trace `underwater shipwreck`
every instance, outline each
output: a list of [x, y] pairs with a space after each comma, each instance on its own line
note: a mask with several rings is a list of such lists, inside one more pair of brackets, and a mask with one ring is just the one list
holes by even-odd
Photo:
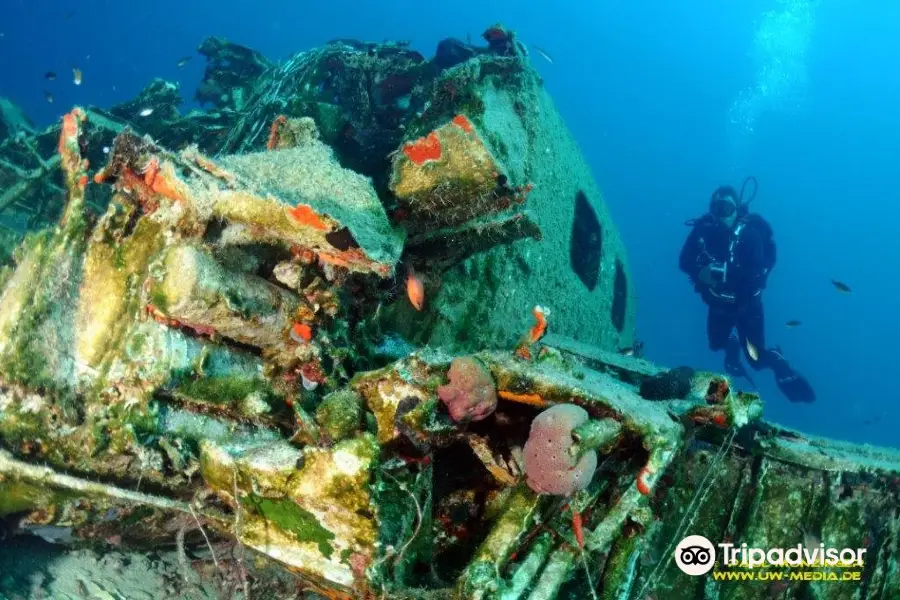
[[[39, 132], [8, 104], [0, 126], [0, 284], [0, 517], [17, 531], [60, 531], [72, 546], [195, 549], [225, 598], [618, 599], [900, 598], [900, 456], [894, 451], [817, 438], [763, 421], [762, 401], [720, 374], [658, 366], [632, 352], [636, 308], [625, 250], [589, 170], [515, 34], [499, 25], [487, 29], [482, 46], [446, 39], [429, 60], [403, 43], [333, 42], [275, 64], [253, 50], [213, 37], [201, 45], [208, 67], [195, 96], [205, 108], [181, 114], [178, 85], [155, 80], [133, 101], [110, 108], [76, 107], [57, 125]], [[809, 537], [827, 545], [868, 549], [857, 581], [721, 581], [683, 574], [672, 559], [675, 544], [688, 535], [768, 547], [791, 547]], [[70, 597], [124, 598], [87, 580]]]

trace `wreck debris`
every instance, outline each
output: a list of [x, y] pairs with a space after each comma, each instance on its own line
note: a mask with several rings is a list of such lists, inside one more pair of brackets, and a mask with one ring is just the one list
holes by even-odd
[[515, 38], [515, 32], [498, 23], [490, 27], [483, 32], [482, 36], [488, 43], [490, 49], [494, 52], [500, 55], [511, 55], [513, 56], [527, 54], [524, 48]]
[[[294, 321], [302, 302], [297, 296], [260, 278], [247, 274], [236, 274], [223, 268], [207, 250], [193, 245], [176, 244], [165, 249], [159, 259], [159, 275], [155, 277], [151, 274], [147, 284], [151, 303], [147, 308], [157, 317], [175, 319], [179, 325], [205, 332], [210, 335], [221, 335], [238, 342], [264, 350], [275, 350], [285, 344], [286, 331]], [[255, 318], [248, 323], [245, 306], [254, 306]]]
[[407, 251], [419, 263], [438, 271], [443, 271], [454, 265], [459, 264], [473, 255], [490, 250], [495, 247], [510, 244], [521, 239], [541, 240], [541, 231], [535, 222], [527, 213], [523, 212], [486, 219], [475, 219], [458, 227], [440, 229], [420, 234], [410, 238], [407, 243]]
[[263, 239], [276, 239], [314, 251], [321, 262], [359, 272], [374, 272], [383, 277], [392, 273], [404, 240], [391, 229], [381, 205], [368, 180], [337, 165], [330, 150], [320, 142], [311, 140], [305, 144], [277, 152], [230, 157], [222, 160], [223, 167], [234, 173], [235, 177], [258, 182], [259, 189], [281, 197], [292, 208], [280, 210], [268, 200], [250, 201], [247, 195], [227, 194], [212, 208], [215, 215], [233, 222], [261, 228]]
[[[156, 138], [163, 131], [155, 129], [160, 125], [174, 122], [179, 120], [180, 114], [177, 107], [182, 102], [178, 84], [159, 79], [155, 79], [139, 93], [137, 97], [132, 100], [113, 107], [109, 111], [111, 115], [122, 121], [140, 123], [145, 127], [149, 125], [151, 129], [146, 131]], [[150, 120], [140, 118], [151, 115], [155, 117]]]
[[260, 76], [274, 65], [259, 52], [214, 36], [206, 39], [198, 49], [199, 53], [207, 57], [207, 64], [203, 79], [194, 97], [201, 103], [211, 103], [218, 108], [239, 111], [244, 109], [254, 85]]
[[650, 377], [643, 382], [640, 389], [641, 396], [649, 400], [684, 399], [691, 391], [691, 381], [694, 375], [694, 368], [682, 366]]
[[[265, 71], [252, 86], [252, 93], [244, 93], [244, 110], [235, 127], [227, 136], [222, 152], [244, 152], [260, 150], [265, 146], [273, 123], [288, 107], [292, 115], [311, 117], [317, 124], [323, 140], [334, 149], [342, 165], [375, 179], [377, 188], [382, 186], [388, 166], [387, 156], [403, 139], [406, 119], [422, 107], [423, 101], [417, 91], [435, 72], [420, 54], [401, 44], [375, 44], [346, 40], [335, 40], [322, 47], [296, 54], [280, 66]], [[209, 98], [222, 94], [222, 85], [212, 76]], [[242, 85], [240, 89], [251, 90], [250, 85]]]
[[475, 454], [491, 475], [497, 479], [501, 484], [509, 486], [514, 485], [518, 482], [517, 474], [512, 473], [508, 466], [501, 465], [497, 459], [493, 455], [486, 439], [480, 436], [473, 434], [467, 434], [466, 440]]
[[5, 98], [0, 98], [0, 142], [17, 136], [32, 134], [36, 131], [34, 125], [22, 109]]
[[[74, 494], [89, 499], [126, 502], [145, 507], [151, 507], [166, 511], [174, 511], [190, 514], [193, 509], [186, 503], [158, 496], [144, 494], [58, 473], [46, 467], [41, 467], [17, 460], [4, 450], [0, 450], [0, 471], [5, 481], [37, 486], [44, 489], [43, 494], [58, 495], [57, 501], [61, 500], [68, 494]], [[203, 517], [222, 523], [225, 519], [224, 515], [204, 511]]]
[[[275, 67], [250, 50], [211, 40], [205, 94], [220, 112], [183, 117], [159, 107], [173, 104], [177, 89], [155, 81], [145, 99], [111, 114], [92, 109], [73, 109], [53, 135], [69, 197], [61, 227], [32, 236], [18, 252], [0, 298], [0, 516], [22, 513], [25, 526], [59, 525], [74, 540], [156, 541], [182, 535], [183, 544], [236, 541], [239, 551], [294, 574], [306, 587], [331, 598], [399, 597], [531, 598], [590, 597], [598, 591], [643, 600], [644, 592], [702, 594], [703, 580], [687, 580], [668, 567], [672, 547], [689, 527], [714, 539], [768, 540], [789, 546], [797, 525], [813, 526], [824, 538], [864, 544], [876, 558], [865, 576], [875, 591], [900, 587], [893, 550], [900, 459], [893, 453], [799, 436], [761, 421], [761, 402], [716, 373], [684, 371], [651, 402], [643, 391], [673, 373], [641, 360], [564, 338], [568, 314], [554, 315], [551, 333], [535, 297], [506, 274], [531, 268], [520, 247], [542, 238], [566, 249], [560, 226], [542, 236], [537, 219], [519, 211], [537, 161], [517, 157], [484, 113], [508, 115], [526, 157], [534, 150], [536, 109], [503, 86], [528, 75], [512, 32], [497, 26], [487, 31], [488, 49], [446, 44], [439, 75], [429, 74], [428, 61], [405, 46], [339, 41]], [[428, 278], [429, 302], [416, 317], [441, 319], [461, 335], [491, 324], [442, 301], [459, 281], [484, 280], [492, 294], [472, 294], [482, 306], [514, 297], [513, 337], [498, 335], [500, 350], [461, 355], [444, 347], [414, 351], [376, 370], [360, 356], [357, 335], [380, 312], [382, 285], [403, 289], [395, 267], [402, 261], [445, 272], [449, 285]], [[122, 123], [152, 105], [147, 122], [215, 125], [207, 141], [185, 149], [140, 135]], [[623, 316], [627, 290], [601, 273], [626, 273], [607, 227], [595, 290]], [[508, 352], [524, 329], [534, 352], [526, 362]], [[317, 83], [290, 104], [279, 90], [293, 81]], [[90, 193], [109, 195], [97, 223], [87, 217]], [[606, 310], [605, 324], [619, 332], [606, 348], [631, 334]], [[258, 562], [241, 558], [236, 583], [253, 591], [245, 571]], [[38, 153], [24, 172], [40, 174], [53, 161]], [[578, 481], [559, 470], [557, 464], [584, 466]], [[716, 591], [724, 599], [764, 593], [751, 585], [748, 592]], [[549, 431], [546, 420], [561, 413], [574, 417]], [[346, 105], [334, 101], [335, 90], [357, 93]], [[540, 441], [555, 443], [556, 455], [540, 455]], [[362, 149], [386, 149], [371, 160], [360, 160]], [[113, 149], [96, 161], [98, 139]], [[202, 539], [187, 539], [197, 521]], [[248, 66], [231, 74], [227, 62]], [[245, 154], [211, 156], [222, 149]]]
[[[249, 534], [242, 537], [245, 544], [304, 570], [315, 564], [313, 571], [335, 578], [343, 586], [353, 586], [354, 577], [349, 570], [340, 576], [336, 566], [326, 567], [328, 560], [324, 554], [317, 558], [309, 552], [326, 553], [323, 540], [333, 547], [349, 543], [341, 541], [336, 524], [329, 525], [320, 512], [324, 502], [342, 504], [354, 496], [344, 496], [351, 489], [362, 491], [364, 487], [343, 488], [342, 496], [323, 498], [306, 505], [310, 491], [331, 489], [321, 484], [338, 473], [360, 473], [355, 470], [345, 471], [359, 461], [364, 448], [374, 448], [371, 441], [363, 443], [361, 438], [348, 438], [350, 445], [339, 443], [326, 453], [311, 449], [300, 451], [271, 443], [247, 447], [231, 457], [215, 445], [204, 445], [204, 475], [206, 483], [216, 488], [216, 481], [221, 480], [220, 494], [230, 502], [234, 499], [233, 469], [237, 469], [239, 483], [250, 477], [255, 483], [241, 483], [238, 493], [247, 525], [251, 529], [261, 513], [270, 528], [281, 519], [280, 513], [261, 500], [249, 500], [245, 494], [260, 494], [266, 498], [281, 496], [299, 502], [302, 509], [316, 515], [324, 529], [318, 530], [321, 537], [305, 538], [302, 565], [285, 556], [287, 539], [276, 542], [271, 528], [265, 543]], [[482, 589], [509, 590], [518, 589], [518, 578], [529, 572], [540, 575], [534, 582], [535, 590], [543, 590], [544, 597], [553, 597], [578, 565], [577, 555], [560, 543], [553, 544], [544, 536], [529, 537], [539, 511], [549, 508], [529, 489], [520, 485], [505, 503], [507, 516], [493, 522], [490, 536], [476, 554], [460, 580], [460, 589], [466, 591], [466, 597], [479, 597]], [[577, 397], [580, 405], [596, 411], [595, 403], [600, 396], [606, 414], [620, 414], [626, 419], [608, 427], [601, 421], [589, 428], [583, 426], [575, 429], [579, 444], [601, 444], [605, 453], [628, 439], [622, 435], [622, 428], [632, 428], [637, 424], [630, 419], [636, 419], [648, 428], [648, 435], [668, 435], [680, 429], [665, 415], [667, 411], [640, 399], [635, 390], [629, 400], [622, 396], [621, 384], [614, 385], [602, 393], [604, 379], [591, 374], [591, 382], [568, 378], [561, 372], [553, 374], [552, 379], [523, 371], [523, 367], [503, 355], [487, 355], [478, 356], [497, 374], [500, 381], [508, 381], [512, 378], [541, 391], [544, 396], [558, 401], [565, 398]], [[629, 517], [642, 519], [641, 512], [657, 490], [658, 478], [655, 473], [669, 471], [664, 465], [667, 445], [656, 441], [651, 443], [662, 449], [631, 476], [631, 484], [622, 493], [601, 524], [588, 519], [584, 527], [585, 550], [607, 548]], [[368, 559], [377, 570], [389, 568], [401, 557], [405, 562], [412, 548], [410, 540], [418, 538], [427, 507], [417, 499], [413, 512], [419, 516], [409, 522], [411, 528], [388, 560]], [[420, 360], [396, 365], [388, 372], [414, 374], [411, 384], [427, 379], [432, 368], [446, 368], [445, 359], [435, 363], [424, 362]], [[513, 480], [507, 480], [502, 471], [491, 468], [491, 477], [500, 476], [499, 485], [514, 485]], [[507, 564], [511, 570], [509, 584], [496, 581], [498, 570], [506, 572]], [[477, 445], [480, 453], [490, 457], [493, 451], [484, 449], [492, 441], [484, 440]], [[526, 566], [539, 559], [548, 563], [543, 569]], [[376, 382], [386, 374], [373, 373], [364, 377]], [[641, 412], [658, 413], [658, 418], [647, 420]], [[301, 465], [299, 473], [309, 473], [299, 480], [294, 464]], [[315, 481], [314, 487], [304, 487], [298, 481]], [[561, 389], [553, 381], [568, 381]], [[406, 468], [415, 470], [421, 468], [410, 462]], [[735, 404], [731, 409], [738, 412], [745, 410]], [[377, 406], [367, 401], [366, 411]], [[416, 420], [425, 427], [428, 418]], [[440, 461], [429, 468], [442, 469]], [[595, 503], [603, 497], [592, 493]], [[593, 401], [584, 393], [590, 389]], [[510, 558], [515, 551], [521, 558]], [[703, 471], [722, 467], [714, 465]], [[336, 585], [335, 580], [330, 580], [329, 586]], [[661, 429], [655, 434], [651, 432], [657, 427]], [[689, 480], [683, 484], [693, 488]], [[623, 473], [618, 476], [627, 480], [627, 476]], [[364, 459], [359, 468], [368, 463]], [[533, 515], [523, 520], [522, 515]], [[490, 468], [492, 461], [484, 463]], [[702, 500], [695, 508], [705, 504]], [[353, 545], [356, 551], [362, 546]], [[519, 550], [521, 544], [527, 547]]]
[[[368, 561], [374, 555], [375, 523], [364, 516], [376, 510], [367, 488], [377, 449], [373, 437], [366, 434], [337, 443], [332, 449], [308, 448], [301, 452], [287, 444], [267, 444], [254, 447], [228, 448], [209, 443], [202, 446], [202, 473], [208, 485], [233, 506], [240, 506], [242, 511], [242, 541], [245, 546], [261, 552], [300, 571], [319, 583], [349, 592], [355, 584], [349, 557], [354, 554]], [[238, 497], [234, 497], [233, 477], [236, 471], [238, 482]], [[302, 456], [303, 466], [297, 471], [298, 459]]]
[[424, 137], [405, 144], [394, 158], [391, 187], [404, 212], [403, 219], [412, 233], [460, 225], [473, 219], [505, 210], [514, 204], [523, 203], [527, 191], [510, 189], [507, 184], [508, 177], [500, 173], [500, 167], [487, 149], [468, 117], [461, 114]]
[[[276, 152], [222, 158], [218, 162], [203, 158], [195, 151], [179, 156], [169, 154], [148, 142], [125, 135], [118, 139], [103, 178], [112, 178], [122, 190], [128, 190], [145, 211], [153, 212], [164, 205], [182, 227], [205, 229], [211, 219], [222, 219], [227, 224], [220, 236], [226, 244], [249, 244], [261, 242], [281, 245], [286, 249], [298, 247], [312, 251], [322, 262], [353, 271], [372, 272], [385, 276], [392, 272], [403, 239], [392, 232], [377, 198], [366, 180], [336, 165], [328, 148], [314, 139], [301, 146]], [[334, 234], [346, 230], [349, 245], [334, 241]], [[184, 179], [175, 172], [176, 165], [189, 174]]]
[[84, 201], [84, 189], [88, 181], [86, 160], [82, 158], [79, 146], [79, 137], [81, 132], [82, 124], [86, 118], [84, 113], [80, 108], [76, 108], [63, 117], [63, 122], [59, 145], [59, 153], [63, 170], [65, 174], [65, 183], [68, 190], [68, 201], [67, 208], [62, 221], [63, 226], [80, 215]]
[[360, 429], [364, 413], [363, 399], [351, 390], [341, 390], [330, 394], [326, 396], [316, 410], [315, 417], [317, 423], [332, 442], [336, 442], [350, 437]]
[[313, 120], [308, 117], [297, 119], [289, 119], [283, 115], [279, 115], [272, 123], [267, 144], [267, 150], [278, 150], [286, 148], [292, 148], [319, 139], [319, 132]]
[[31, 171], [25, 172], [17, 169], [12, 164], [0, 165], [0, 168], [6, 167], [20, 177], [20, 181], [6, 189], [0, 196], [0, 214], [11, 206], [16, 205], [23, 212], [30, 212], [33, 218], [40, 218], [47, 208], [41, 207], [33, 207], [26, 204], [22, 204], [22, 200], [32, 193], [35, 187], [41, 187], [48, 184], [46, 180], [51, 171], [59, 167], [60, 159], [58, 155]]
[[571, 430], [571, 434], [575, 443], [569, 450], [570, 455], [577, 457], [590, 450], [596, 450], [602, 454], [608, 454], [621, 441], [622, 427], [615, 419], [591, 420], [586, 421]]

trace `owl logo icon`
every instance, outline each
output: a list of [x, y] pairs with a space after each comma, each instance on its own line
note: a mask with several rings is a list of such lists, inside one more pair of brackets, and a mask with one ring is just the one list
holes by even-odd
[[704, 575], [712, 569], [715, 563], [715, 546], [704, 536], [693, 535], [685, 538], [675, 548], [674, 554], [675, 562], [684, 573], [694, 576]]

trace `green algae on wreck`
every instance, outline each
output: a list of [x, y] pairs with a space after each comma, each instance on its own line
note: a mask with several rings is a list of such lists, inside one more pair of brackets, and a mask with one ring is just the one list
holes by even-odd
[[333, 548], [330, 542], [335, 539], [335, 535], [320, 525], [319, 521], [309, 512], [290, 500], [275, 500], [247, 495], [240, 500], [247, 508], [252, 510], [268, 521], [278, 525], [286, 531], [295, 535], [298, 541], [316, 543], [321, 553], [328, 558], [332, 556]]
[[323, 430], [332, 440], [337, 441], [349, 437], [359, 429], [363, 415], [362, 398], [352, 390], [341, 390], [327, 395], [316, 410], [315, 417], [316, 421]]
[[13, 514], [31, 511], [37, 508], [54, 504], [62, 500], [61, 496], [42, 486], [17, 481], [0, 474], [0, 518]]
[[259, 394], [266, 404], [274, 406], [279, 396], [274, 391], [268, 381], [261, 379], [254, 379], [239, 375], [213, 375], [202, 377], [193, 377], [187, 376], [172, 387], [172, 392], [182, 395], [196, 402], [213, 404], [228, 407], [234, 406], [252, 394]]

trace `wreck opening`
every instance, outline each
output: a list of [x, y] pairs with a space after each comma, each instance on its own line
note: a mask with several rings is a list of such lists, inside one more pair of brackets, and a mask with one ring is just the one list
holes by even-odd
[[603, 238], [603, 233], [601, 224], [594, 210], [583, 191], [579, 190], [576, 195], [570, 239], [570, 260], [572, 269], [589, 291], [594, 291], [598, 282], [602, 260]]

